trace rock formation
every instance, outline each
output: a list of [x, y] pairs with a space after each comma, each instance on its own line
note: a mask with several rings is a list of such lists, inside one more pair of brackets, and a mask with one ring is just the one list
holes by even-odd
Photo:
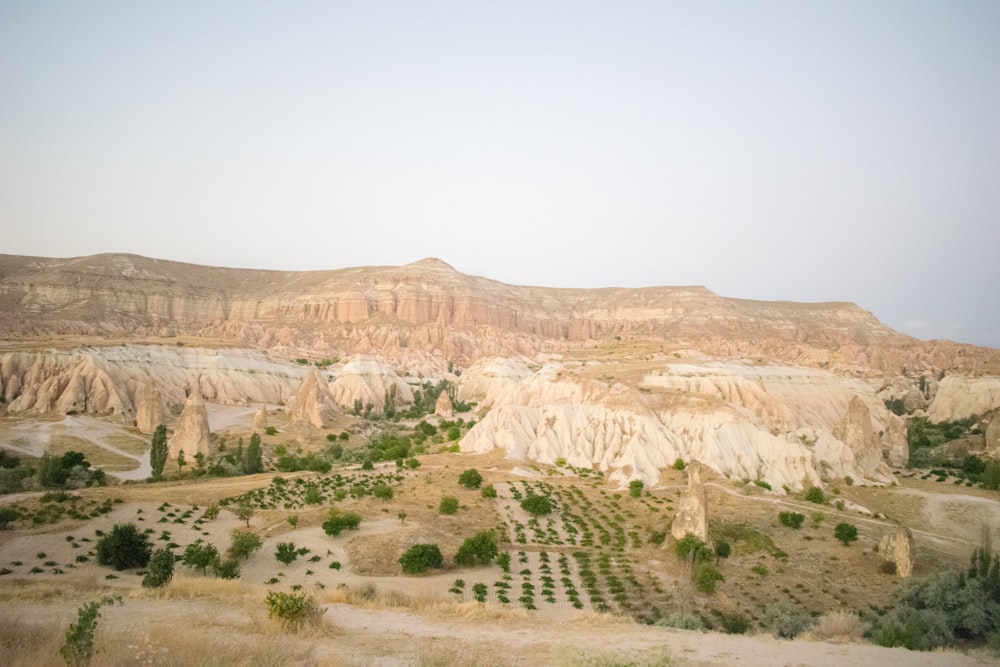
[[377, 358], [366, 355], [359, 355], [352, 358], [340, 367], [332, 370], [335, 378], [330, 386], [330, 390], [337, 405], [348, 411], [353, 411], [356, 405], [366, 410], [369, 405], [374, 413], [379, 414], [384, 412], [386, 399], [391, 392], [395, 392], [394, 398], [397, 408], [413, 403], [413, 394], [409, 385], [398, 376], [391, 366]]
[[145, 434], [152, 434], [158, 425], [165, 423], [165, 414], [163, 400], [154, 383], [150, 382], [142, 384], [137, 392], [136, 405], [136, 424], [139, 431]]
[[212, 449], [207, 410], [197, 382], [192, 388], [177, 423], [173, 434], [168, 442], [168, 453], [170, 458], [176, 460], [183, 450], [185, 462], [190, 464], [194, 462], [196, 454], [200, 453], [207, 457], [212, 453]]
[[318, 369], [312, 368], [303, 378], [294, 396], [289, 400], [286, 409], [293, 422], [303, 422], [308, 423], [317, 428], [326, 428], [331, 425], [338, 411], [327, 381]]
[[901, 526], [894, 534], [887, 534], [881, 539], [878, 549], [879, 554], [886, 560], [895, 564], [897, 575], [902, 578], [907, 578], [911, 576], [913, 568], [913, 540], [911, 531]]
[[701, 479], [700, 465], [694, 460], [687, 466], [688, 478], [688, 486], [678, 502], [677, 511], [671, 526], [671, 534], [678, 541], [688, 534], [692, 534], [704, 541], [708, 542], [707, 493]]
[[253, 422], [253, 431], [259, 433], [264, 433], [268, 425], [268, 414], [266, 405], [262, 405], [254, 415]]
[[446, 390], [443, 390], [440, 394], [435, 404], [435, 409], [434, 414], [444, 419], [452, 419], [454, 415], [453, 406], [452, 402]]
[[984, 437], [986, 453], [990, 456], [996, 458], [1000, 458], [1000, 411], [998, 411], [992, 417], [985, 431]]

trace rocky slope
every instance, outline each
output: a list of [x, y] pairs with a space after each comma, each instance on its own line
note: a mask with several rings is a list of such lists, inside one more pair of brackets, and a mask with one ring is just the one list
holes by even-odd
[[284, 272], [207, 267], [126, 255], [108, 255], [63, 259], [0, 255], [0, 327], [9, 337], [56, 333], [128, 337], [193, 335], [247, 342], [264, 349], [293, 348], [323, 354], [379, 353], [406, 367], [431, 372], [450, 362], [465, 365], [485, 356], [556, 352], [617, 336], [651, 339], [721, 357], [758, 355], [808, 366], [878, 372], [910, 368], [973, 368], [979, 372], [1000, 369], [1000, 353], [942, 341], [922, 343], [884, 327], [873, 315], [850, 303], [805, 304], [728, 299], [701, 287], [565, 289], [514, 286], [460, 273], [441, 261], [430, 259], [399, 267], [370, 267], [308, 272]]

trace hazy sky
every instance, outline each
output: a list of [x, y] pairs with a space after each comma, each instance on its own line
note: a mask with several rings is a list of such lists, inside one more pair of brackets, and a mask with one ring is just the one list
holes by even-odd
[[806, 301], [851, 300], [908, 334], [1000, 346], [1000, 1], [986, 1], [590, 2], [429, 2], [160, 2], [0, 0], [0, 252], [63, 257], [114, 251], [243, 268], [312, 269], [401, 264], [436, 255], [465, 272], [517, 284], [569, 287], [702, 284], [725, 296]]

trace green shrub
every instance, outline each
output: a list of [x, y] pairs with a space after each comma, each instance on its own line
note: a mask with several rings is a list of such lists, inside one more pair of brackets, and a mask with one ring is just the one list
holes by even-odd
[[783, 525], [795, 529], [800, 529], [805, 517], [802, 513], [783, 511], [779, 513], [779, 522]]
[[405, 574], [422, 574], [431, 568], [440, 568], [443, 562], [443, 558], [438, 546], [435, 544], [414, 544], [399, 558], [399, 562]]
[[705, 624], [699, 615], [692, 613], [687, 614], [679, 611], [672, 611], [655, 621], [656, 626], [673, 628], [696, 631], [705, 631]]
[[709, 595], [714, 593], [718, 582], [725, 581], [721, 571], [714, 564], [707, 562], [699, 562], [693, 567], [691, 577], [696, 589], [702, 593]]
[[297, 631], [305, 625], [318, 625], [325, 610], [317, 604], [313, 598], [302, 592], [290, 594], [272, 591], [267, 594], [266, 601], [268, 609], [268, 617], [278, 619], [285, 629], [291, 631]]
[[467, 488], [472, 489], [480, 488], [483, 481], [481, 474], [475, 469], [467, 469], [458, 477], [458, 483]]
[[455, 559], [456, 564], [466, 566], [471, 566], [477, 563], [484, 565], [489, 564], [498, 553], [496, 537], [493, 531], [479, 531], [474, 537], [466, 539], [459, 549]]
[[323, 522], [322, 527], [327, 534], [333, 536], [338, 536], [344, 529], [357, 530], [361, 521], [360, 515], [350, 512], [342, 512], [337, 508], [331, 508], [329, 512], [327, 520]]
[[104, 597], [100, 600], [87, 603], [78, 609], [78, 615], [76, 623], [71, 623], [65, 635], [64, 643], [60, 649], [60, 653], [69, 667], [85, 667], [90, 664], [94, 651], [94, 635], [97, 624], [97, 620], [100, 616], [99, 607], [106, 605], [112, 605], [116, 601], [121, 602], [121, 598]]
[[219, 557], [219, 553], [215, 546], [198, 541], [187, 546], [182, 558], [182, 562], [186, 565], [193, 568], [200, 569], [204, 575], [209, 566], [214, 566], [218, 563]]
[[681, 471], [685, 469], [686, 465], [682, 458], [677, 458], [671, 467], [675, 470]]
[[812, 486], [804, 493], [804, 498], [806, 501], [818, 504], [825, 504], [825, 497], [823, 491], [820, 487]]
[[847, 546], [858, 539], [858, 532], [856, 526], [846, 523], [840, 523], [835, 527], [834, 534], [835, 538]]
[[234, 529], [231, 533], [231, 543], [227, 553], [228, 558], [232, 560], [240, 558], [247, 559], [252, 552], [261, 548], [262, 544], [260, 537], [251, 531], [240, 529]]
[[551, 513], [553, 509], [552, 501], [546, 496], [530, 494], [520, 502], [522, 509], [535, 516], [546, 515]]
[[277, 544], [275, 555], [276, 560], [286, 565], [287, 565], [294, 561], [298, 556], [298, 552], [293, 542], [282, 542]]
[[273, 436], [277, 434], [278, 432], [276, 427], [272, 426], [269, 426], [265, 428], [265, 434], [269, 436]]
[[728, 542], [722, 541], [718, 541], [715, 546], [715, 554], [717, 558], [724, 559], [729, 558], [731, 554], [731, 546]]
[[644, 487], [644, 483], [640, 480], [632, 480], [629, 484], [629, 492], [631, 497], [636, 498], [641, 497]]
[[740, 612], [724, 613], [718, 613], [723, 632], [730, 634], [745, 634], [750, 631], [751, 625], [750, 619]]
[[98, 561], [101, 565], [108, 566], [120, 571], [128, 568], [143, 567], [147, 565], [151, 556], [152, 548], [146, 535], [140, 532], [134, 524], [128, 523], [121, 523], [115, 525], [110, 533], [102, 537], [97, 543], [96, 548]]
[[441, 514], [450, 515], [456, 514], [459, 508], [459, 502], [457, 498], [449, 496], [446, 496], [441, 499], [439, 506], [439, 511]]
[[394, 492], [392, 487], [384, 482], [378, 482], [372, 486], [372, 495], [377, 498], [384, 500], [391, 500], [394, 496]]
[[687, 533], [682, 539], [677, 541], [675, 545], [675, 552], [678, 558], [682, 560], [689, 560], [692, 562], [707, 562], [713, 559], [713, 552], [701, 539], [691, 533]]
[[148, 564], [147, 571], [141, 583], [142, 587], [153, 588], [159, 588], [165, 586], [172, 578], [174, 570], [175, 560], [173, 552], [167, 548], [162, 548], [153, 552]]
[[764, 615], [764, 625], [775, 638], [793, 639], [810, 627], [813, 623], [812, 617], [796, 608], [786, 604], [779, 604], [775, 605], [769, 605]]
[[488, 499], [492, 499], [497, 497], [497, 491], [493, 485], [487, 485], [482, 487], [480, 492], [482, 497]]

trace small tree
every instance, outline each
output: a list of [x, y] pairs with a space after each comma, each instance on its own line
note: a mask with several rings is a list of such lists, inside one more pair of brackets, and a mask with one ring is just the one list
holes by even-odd
[[394, 492], [392, 487], [384, 482], [378, 482], [372, 486], [372, 495], [383, 500], [391, 500], [394, 496]]
[[154, 551], [148, 564], [148, 569], [141, 583], [142, 587], [157, 588], [165, 586], [172, 578], [174, 570], [175, 560], [173, 552], [168, 548], [162, 548]]
[[731, 546], [728, 542], [724, 541], [718, 541], [715, 546], [715, 553], [717, 558], [722, 559], [726, 559], [730, 557], [731, 553]]
[[327, 521], [323, 522], [322, 527], [327, 534], [333, 536], [338, 536], [344, 529], [357, 530], [362, 518], [358, 514], [349, 512], [343, 513], [335, 507], [330, 509]]
[[466, 539], [459, 549], [455, 559], [456, 564], [466, 566], [471, 566], [477, 563], [484, 565], [489, 564], [498, 553], [496, 537], [493, 531], [479, 531], [474, 537]]
[[439, 506], [439, 511], [441, 514], [450, 515], [457, 513], [459, 506], [459, 502], [457, 498], [448, 496], [446, 496], [441, 499]]
[[440, 568], [443, 562], [443, 558], [438, 546], [435, 544], [416, 544], [412, 546], [400, 557], [399, 562], [405, 574], [423, 574], [430, 568]]
[[78, 615], [77, 622], [70, 625], [66, 633], [64, 643], [60, 649], [60, 653], [70, 667], [85, 667], [90, 664], [94, 650], [94, 635], [97, 624], [97, 620], [100, 616], [99, 607], [106, 605], [112, 605], [116, 601], [120, 602], [121, 598], [104, 597], [100, 600], [87, 603], [78, 609]]
[[259, 434], [255, 432], [251, 435], [249, 445], [244, 457], [243, 465], [243, 469], [246, 474], [254, 474], [263, 472], [263, 467], [262, 454]]
[[168, 450], [167, 445], [167, 433], [165, 424], [160, 424], [156, 428], [152, 437], [150, 453], [150, 457], [151, 475], [153, 479], [160, 479], [167, 459]]
[[840, 541], [846, 546], [858, 539], [858, 532], [856, 526], [846, 523], [838, 523], [834, 530], [834, 535], [836, 539]]
[[262, 544], [261, 538], [251, 531], [239, 529], [234, 529], [231, 533], [231, 543], [227, 553], [227, 557], [232, 560], [240, 558], [247, 559], [252, 552], [261, 548]]
[[814, 486], [808, 489], [804, 494], [804, 498], [806, 501], [818, 504], [825, 504], [825, 497], [822, 489], [818, 487]]
[[255, 514], [253, 507], [247, 500], [241, 500], [232, 511], [237, 518], [245, 523], [246, 526], [249, 530], [251, 517]]
[[298, 556], [298, 552], [294, 543], [292, 542], [282, 542], [277, 544], [275, 554], [275, 558], [280, 562], [287, 565], [294, 561]]
[[644, 487], [644, 483], [638, 479], [636, 480], [632, 480], [629, 485], [629, 492], [631, 497], [636, 498], [641, 497]]
[[522, 508], [526, 511], [535, 516], [546, 515], [552, 512], [553, 508], [551, 500], [546, 496], [530, 494], [520, 503]]
[[146, 566], [150, 559], [152, 548], [146, 535], [140, 532], [134, 524], [128, 523], [121, 523], [115, 525], [112, 531], [100, 539], [96, 546], [97, 556], [99, 564], [112, 567], [119, 571], [129, 568]]
[[805, 517], [802, 513], [783, 511], [779, 513], [779, 521], [782, 525], [796, 529], [800, 528], [805, 518]]
[[482, 497], [486, 499], [492, 499], [497, 497], [497, 492], [495, 488], [492, 484], [488, 484], [490, 485], [483, 486], [480, 491]]
[[297, 631], [304, 625], [317, 625], [325, 611], [313, 598], [305, 593], [287, 593], [272, 591], [267, 594], [266, 600], [269, 618], [277, 618], [286, 630]]
[[208, 566], [215, 566], [219, 559], [219, 552], [215, 546], [198, 541], [187, 546], [182, 558], [182, 562], [186, 565], [193, 568], [201, 570], [202, 574], [206, 574]]
[[470, 489], [477, 489], [481, 486], [483, 479], [480, 473], [475, 469], [467, 469], [458, 477], [458, 483]]

